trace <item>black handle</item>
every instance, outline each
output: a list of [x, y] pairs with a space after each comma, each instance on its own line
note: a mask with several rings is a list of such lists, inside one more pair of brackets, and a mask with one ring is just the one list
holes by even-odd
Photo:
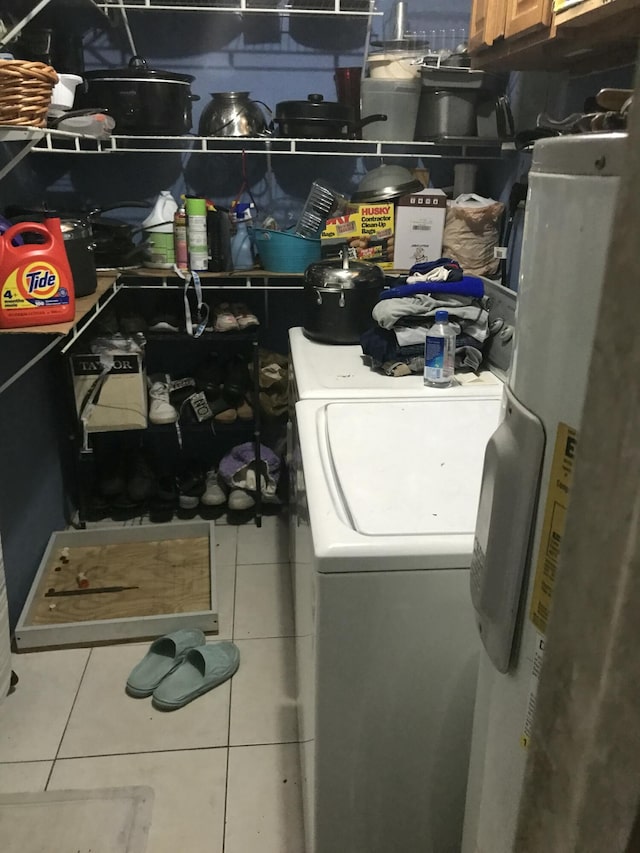
[[365, 117], [354, 123], [355, 130], [360, 130], [365, 126], [372, 123], [379, 122], [385, 122], [388, 120], [388, 116], [385, 114], [373, 114]]

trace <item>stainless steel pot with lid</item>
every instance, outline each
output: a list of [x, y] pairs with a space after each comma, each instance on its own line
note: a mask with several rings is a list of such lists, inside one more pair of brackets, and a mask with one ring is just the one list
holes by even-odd
[[350, 260], [346, 251], [341, 259], [330, 259], [313, 263], [305, 270], [305, 292], [304, 296], [305, 312], [304, 332], [308, 338], [331, 344], [353, 344], [359, 342], [361, 334], [372, 325], [371, 313], [384, 285], [384, 273], [377, 265], [362, 261]]
[[356, 192], [351, 196], [351, 201], [355, 203], [361, 203], [383, 201], [388, 201], [412, 193], [418, 192], [424, 189], [423, 184], [408, 170], [401, 166], [384, 164], [369, 172], [361, 181]]

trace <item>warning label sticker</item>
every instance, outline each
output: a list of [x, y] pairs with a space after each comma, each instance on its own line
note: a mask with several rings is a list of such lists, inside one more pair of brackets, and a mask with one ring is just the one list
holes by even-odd
[[530, 619], [543, 636], [546, 632], [554, 587], [560, 548], [564, 531], [572, 479], [577, 439], [577, 431], [563, 423], [559, 423], [557, 431], [547, 496], [539, 551], [536, 566], [534, 587], [530, 612]]
[[522, 735], [520, 739], [520, 745], [526, 749], [530, 746], [532, 728], [536, 704], [536, 699], [538, 688], [539, 678], [542, 666], [544, 651], [545, 639], [540, 633], [536, 633], [536, 645], [533, 657], [531, 675], [528, 694], [525, 721]]

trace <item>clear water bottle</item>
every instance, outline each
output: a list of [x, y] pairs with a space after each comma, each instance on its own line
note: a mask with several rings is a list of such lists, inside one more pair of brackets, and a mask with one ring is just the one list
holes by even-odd
[[436, 311], [434, 325], [429, 329], [425, 342], [424, 384], [433, 387], [447, 387], [452, 384], [454, 376], [456, 337], [456, 333], [453, 327], [449, 324], [448, 311], [440, 309]]

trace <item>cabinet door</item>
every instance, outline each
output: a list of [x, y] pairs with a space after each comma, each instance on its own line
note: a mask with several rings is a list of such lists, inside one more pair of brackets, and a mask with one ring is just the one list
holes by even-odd
[[497, 38], [504, 35], [508, 0], [473, 0], [470, 24], [469, 46], [472, 51], [484, 47], [492, 45]]
[[551, 24], [552, 10], [552, 0], [508, 0], [506, 20], [505, 35], [508, 38], [526, 31], [542, 27], [547, 27]]

